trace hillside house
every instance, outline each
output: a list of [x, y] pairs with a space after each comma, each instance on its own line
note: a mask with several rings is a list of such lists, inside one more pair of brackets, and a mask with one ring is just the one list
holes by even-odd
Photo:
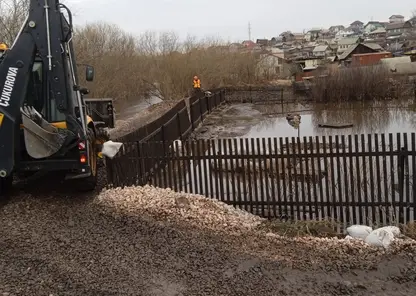
[[368, 32], [368, 37], [374, 39], [382, 38], [386, 38], [387, 36], [387, 32], [385, 28], [383, 27], [381, 27], [374, 30], [369, 33]]
[[362, 31], [364, 26], [364, 23], [358, 20], [350, 24], [350, 27], [348, 29], [353, 31], [355, 32]]
[[267, 39], [257, 39], [256, 42], [256, 44], [263, 48], [269, 46], [269, 40]]
[[340, 62], [341, 64], [346, 66], [350, 64], [352, 60], [352, 56], [356, 54], [374, 53], [378, 51], [376, 50], [375, 50], [366, 44], [360, 43], [349, 46], [346, 51], [344, 51], [340, 56], [339, 54], [335, 60]]
[[344, 38], [339, 40], [338, 43], [337, 55], [340, 55], [344, 53], [350, 46], [358, 44], [360, 42], [360, 38], [356, 37], [351, 37], [353, 38]]
[[270, 42], [269, 42], [271, 46], [275, 46], [279, 45], [283, 43], [283, 38], [279, 36], [277, 37], [275, 37], [271, 38]]
[[345, 28], [343, 25], [338, 25], [336, 26], [331, 26], [328, 30], [329, 32], [333, 34], [337, 34], [339, 32], [346, 29]]
[[369, 42], [369, 43], [365, 42], [362, 44], [376, 51], [377, 52], [379, 52], [384, 51], [383, 47], [376, 43], [373, 43]]
[[338, 31], [335, 35], [335, 39], [337, 40], [341, 40], [339, 39], [350, 37], [354, 35], [355, 33], [354, 31], [348, 30], [342, 30]]
[[312, 52], [314, 57], [325, 57], [325, 58], [332, 55], [332, 51], [330, 47], [327, 45], [319, 45], [314, 48]]
[[386, 26], [387, 38], [389, 39], [393, 39], [400, 38], [401, 35], [405, 33], [407, 33], [411, 31], [413, 27], [409, 21], [405, 21], [407, 22], [397, 23], [391, 23]]
[[305, 40], [305, 34], [301, 33], [293, 33], [294, 37], [294, 41], [301, 43], [303, 43]]
[[265, 52], [260, 55], [259, 61], [257, 65], [257, 76], [267, 79], [271, 79], [279, 77], [285, 78], [291, 75], [290, 74], [287, 61], [279, 56], [268, 52]]
[[376, 30], [380, 29], [384, 29], [385, 27], [386, 26], [382, 23], [378, 21], [369, 21], [364, 27], [363, 29], [365, 34], [366, 33], [369, 34]]
[[404, 23], [405, 19], [404, 16], [400, 15], [393, 15], [389, 18], [389, 22], [392, 23]]
[[322, 29], [315, 28], [310, 30], [305, 34], [305, 41], [310, 42], [312, 42], [318, 39], [321, 35]]
[[335, 36], [336, 35], [332, 33], [328, 30], [322, 30], [320, 35], [318, 39], [316, 39], [317, 42], [322, 43], [326, 43], [332, 40]]
[[246, 40], [242, 42], [242, 44], [245, 48], [250, 50], [255, 49], [253, 48], [257, 45], [252, 41], [250, 40]]
[[416, 25], [416, 16], [414, 16], [408, 20], [412, 25], [414, 28]]
[[293, 33], [289, 31], [287, 31], [282, 33], [278, 36], [281, 37], [282, 42], [291, 42], [295, 40], [295, 37]]
[[273, 47], [270, 49], [270, 53], [274, 56], [284, 59], [285, 57], [285, 53], [284, 49], [276, 47]]

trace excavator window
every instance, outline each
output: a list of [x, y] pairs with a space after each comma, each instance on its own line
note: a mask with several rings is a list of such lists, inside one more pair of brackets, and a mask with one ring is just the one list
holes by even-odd
[[49, 98], [47, 94], [49, 87], [46, 82], [45, 75], [42, 61], [35, 61], [32, 70], [29, 81], [25, 103], [30, 106], [33, 106], [46, 120], [50, 122], [54, 122], [65, 121], [65, 115], [59, 112], [56, 106], [55, 100]]

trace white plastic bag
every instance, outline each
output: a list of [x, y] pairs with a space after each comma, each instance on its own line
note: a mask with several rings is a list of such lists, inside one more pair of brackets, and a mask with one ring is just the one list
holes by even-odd
[[366, 237], [365, 242], [370, 245], [378, 247], [381, 247], [388, 248], [394, 240], [394, 235], [390, 230], [386, 229], [377, 229], [373, 231]]
[[101, 152], [104, 156], [109, 157], [111, 160], [117, 154], [123, 144], [118, 142], [114, 142], [110, 140], [104, 143]]
[[401, 235], [401, 231], [400, 231], [399, 227], [393, 226], [387, 226], [383, 227], [377, 229], [379, 230], [384, 229], [392, 232], [395, 238], [399, 237]]
[[371, 227], [363, 225], [352, 225], [346, 229], [349, 236], [350, 236], [353, 238], [358, 238], [364, 240], [373, 230]]

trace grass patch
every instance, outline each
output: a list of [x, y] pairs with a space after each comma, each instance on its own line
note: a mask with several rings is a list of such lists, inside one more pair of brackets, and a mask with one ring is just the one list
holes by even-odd
[[408, 237], [416, 240], [416, 223], [414, 222], [410, 222], [407, 224], [402, 226], [402, 233], [406, 236]]
[[[309, 236], [325, 238], [329, 238], [333, 237], [344, 238], [346, 234], [342, 234], [336, 231], [341, 227], [338, 223], [326, 220], [317, 221], [317, 220], [300, 221], [292, 222], [287, 222], [279, 220], [269, 220], [261, 223], [257, 228], [260, 230], [274, 233], [280, 235], [290, 237], [300, 237]], [[409, 238], [416, 240], [416, 222], [410, 222], [404, 225], [400, 225], [400, 228], [403, 235]], [[378, 227], [373, 227], [373, 229], [380, 228]]]

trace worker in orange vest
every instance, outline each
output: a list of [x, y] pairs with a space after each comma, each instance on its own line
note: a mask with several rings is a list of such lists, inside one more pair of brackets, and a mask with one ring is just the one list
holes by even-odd
[[194, 76], [193, 83], [194, 92], [200, 92], [201, 90], [201, 82], [199, 78], [197, 77], [199, 76]]
[[0, 57], [8, 50], [8, 46], [4, 43], [0, 43]]

